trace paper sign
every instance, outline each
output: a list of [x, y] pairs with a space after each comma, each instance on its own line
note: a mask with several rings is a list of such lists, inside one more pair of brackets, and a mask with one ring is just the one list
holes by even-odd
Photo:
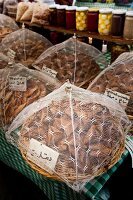
[[29, 150], [28, 148], [27, 154], [27, 158], [34, 163], [43, 169], [50, 173], [54, 173], [51, 171], [54, 171], [57, 161], [58, 157], [59, 157], [59, 153], [56, 151], [43, 144], [36, 140], [32, 138], [30, 141]]
[[112, 91], [111, 89], [106, 89], [105, 94], [107, 96], [114, 100], [120, 104], [124, 107], [126, 107], [129, 101], [130, 97], [130, 96], [120, 93], [116, 91]]
[[56, 71], [49, 68], [44, 65], [42, 69], [42, 71], [47, 73], [51, 76], [55, 78], [57, 74], [57, 72]]
[[15, 91], [26, 91], [27, 89], [27, 81], [26, 77], [11, 76], [10, 75], [8, 81], [9, 79], [9, 89]]
[[14, 59], [16, 54], [12, 49], [9, 49], [7, 53], [7, 55], [9, 59], [8, 65], [9, 64], [13, 64], [14, 63]]

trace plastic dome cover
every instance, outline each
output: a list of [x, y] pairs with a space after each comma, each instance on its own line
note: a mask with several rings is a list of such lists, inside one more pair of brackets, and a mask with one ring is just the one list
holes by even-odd
[[17, 115], [20, 112], [28, 105], [32, 103], [40, 98], [45, 96], [57, 88], [61, 86], [58, 80], [51, 77], [47, 74], [34, 70], [29, 69], [25, 67], [21, 64], [13, 64], [13, 65], [9, 67], [9, 65], [5, 68], [0, 70], [0, 117], [1, 121], [0, 125], [5, 131], [12, 122], [13, 120]]
[[14, 32], [7, 36], [2, 40], [0, 48], [0, 52], [5, 53], [3, 54], [7, 55], [9, 49], [13, 50], [15, 53], [15, 62], [18, 62], [23, 64], [28, 67], [32, 66], [31, 65], [41, 54], [43, 52], [48, 48], [52, 46], [52, 43], [44, 37], [41, 35], [30, 30], [23, 28], [19, 30]]
[[112, 98], [118, 101], [124, 108], [128, 114], [133, 115], [133, 52], [127, 52], [129, 53], [124, 53], [119, 56], [111, 65], [111, 66], [101, 72], [94, 80], [90, 85], [88, 88], [90, 90], [94, 92], [103, 93], [105, 93]]
[[2, 38], [3, 38], [8, 34], [19, 29], [18, 25], [17, 25], [13, 19], [3, 14], [0, 14], [0, 42]]
[[79, 41], [74, 38], [71, 38], [60, 44], [58, 44], [50, 48], [46, 51], [40, 55], [40, 56], [33, 64], [33, 65], [36, 69], [40, 69], [44, 71], [50, 70], [49, 69], [49, 68], [55, 71], [50, 72], [52, 73], [53, 72], [61, 82], [65, 83], [64, 82], [69, 79], [70, 82], [73, 83], [78, 86], [82, 87], [87, 88], [89, 84], [96, 76], [100, 71], [100, 66], [104, 67], [104, 69], [107, 65], [106, 59], [105, 58], [99, 50], [92, 46]]
[[16, 118], [8, 130], [7, 134], [7, 138], [11, 137], [13, 131], [20, 126], [19, 138], [16, 141], [21, 152], [31, 166], [35, 165], [38, 166], [38, 172], [44, 171], [51, 175], [51, 178], [55, 177], [66, 182], [69, 186], [78, 191], [82, 188], [83, 184], [106, 171], [119, 160], [124, 150], [126, 134], [129, 128], [129, 121], [123, 109], [113, 100], [103, 95], [91, 92], [67, 83], [65, 84], [50, 94], [25, 108]]

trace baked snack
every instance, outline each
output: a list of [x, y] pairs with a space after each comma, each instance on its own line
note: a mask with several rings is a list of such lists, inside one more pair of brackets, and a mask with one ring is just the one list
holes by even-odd
[[56, 71], [57, 73], [57, 77], [60, 81], [64, 83], [65, 81], [69, 79], [70, 81], [75, 83], [75, 85], [82, 87], [87, 88], [89, 84], [96, 76], [96, 75], [100, 73], [100, 64], [102, 64], [104, 68], [105, 66], [106, 68], [107, 64], [106, 60], [102, 54], [95, 48], [94, 47], [79, 41], [75, 41], [75, 38], [71, 38], [66, 41], [62, 43], [52, 47], [47, 50], [49, 51], [44, 52], [33, 64], [33, 66], [37, 69], [45, 70], [45, 67]]
[[0, 14], [0, 42], [2, 39], [3, 38], [8, 34], [19, 29], [19, 28], [13, 19], [3, 14]]
[[0, 124], [3, 128], [5, 131], [7, 128], [12, 122], [17, 115], [28, 105], [32, 103], [40, 98], [45, 96], [51, 92], [55, 89], [60, 86], [60, 84], [55, 78], [54, 80], [46, 74], [44, 74], [34, 70], [31, 70], [19, 64], [14, 64], [13, 67], [9, 68], [1, 69], [0, 72], [0, 109], [0, 116], [2, 123]]
[[[43, 161], [42, 168], [37, 167], [38, 163], [37, 164], [38, 155], [34, 154], [36, 158], [34, 162], [28, 161], [27, 152], [30, 153], [29, 148], [32, 139], [45, 145], [59, 154], [55, 167], [52, 171], [54, 173], [50, 176], [58, 178], [58, 180], [63, 180], [75, 189], [75, 184], [79, 184], [89, 180], [99, 175], [109, 169], [114, 164], [117, 162], [124, 150], [125, 139], [125, 135], [129, 127], [129, 121], [126, 114], [120, 106], [109, 98], [103, 95], [96, 94], [77, 87], [70, 84], [64, 84], [63, 86], [52, 93], [39, 102], [30, 106], [18, 116], [14, 122], [14, 125], [20, 122], [22, 116], [25, 116], [25, 122], [20, 130], [18, 145], [24, 157], [31, 166], [31, 167], [36, 165], [36, 170], [45, 175], [48, 176], [47, 169], [52, 170], [50, 166], [46, 164], [46, 160]], [[34, 109], [34, 107], [38, 107], [38, 109]], [[45, 171], [45, 163], [47, 168]]]
[[133, 53], [131, 52], [129, 53], [125, 53], [121, 54], [115, 62], [111, 64], [111, 66], [106, 69], [97, 77], [96, 78], [90, 85], [90, 86], [87, 88], [93, 92], [104, 93], [108, 89], [112, 89], [110, 90], [115, 91], [129, 96], [129, 101], [126, 107], [126, 112], [131, 115], [133, 115]]
[[16, 55], [15, 56], [15, 62], [18, 62], [23, 64], [28, 67], [31, 67], [31, 65], [41, 54], [43, 52], [48, 48], [52, 46], [51, 42], [41, 35], [30, 30], [24, 28], [21, 29], [12, 33], [8, 36], [3, 39], [1, 43], [0, 50], [3, 54], [7, 55], [8, 50], [10, 49], [14, 51]]

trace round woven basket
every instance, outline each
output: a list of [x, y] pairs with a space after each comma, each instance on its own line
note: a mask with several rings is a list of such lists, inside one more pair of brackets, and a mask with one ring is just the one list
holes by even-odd
[[[40, 174], [46, 177], [54, 180], [63, 181], [61, 178], [62, 177], [57, 176], [55, 173], [51, 174], [46, 171], [35, 164], [29, 160], [27, 159], [26, 155], [26, 151], [22, 148], [20, 146], [20, 151], [22, 155], [22, 156], [26, 162], [30, 165], [30, 167], [36, 171]], [[107, 165], [107, 166], [97, 170], [96, 174], [93, 175], [93, 177], [98, 176], [102, 174], [112, 167], [120, 158], [125, 149], [125, 145], [124, 144], [120, 144], [122, 145], [116, 150], [114, 155], [109, 165]], [[74, 182], [76, 179], [75, 172], [70, 172], [69, 177], [68, 174], [66, 176], [69, 181], [70, 182]], [[78, 180], [83, 180], [88, 178], [88, 180], [89, 180], [91, 176], [86, 174], [87, 175], [78, 174]]]

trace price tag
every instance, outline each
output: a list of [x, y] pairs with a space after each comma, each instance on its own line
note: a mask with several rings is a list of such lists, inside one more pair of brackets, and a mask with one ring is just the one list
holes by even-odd
[[26, 91], [27, 89], [27, 81], [26, 77], [11, 76], [10, 75], [8, 80], [9, 82], [9, 89], [15, 91]]
[[44, 65], [42, 69], [42, 71], [47, 73], [51, 76], [55, 78], [57, 76], [57, 72], [56, 71], [49, 68]]
[[130, 99], [130, 96], [120, 93], [116, 91], [112, 91], [111, 89], [106, 89], [105, 94], [107, 96], [114, 100], [120, 104], [121, 104], [125, 109]]
[[15, 52], [11, 49], [9, 49], [7, 53], [7, 55], [9, 59], [8, 65], [9, 64], [13, 64], [14, 63], [14, 59], [16, 54], [16, 52]]
[[52, 174], [55, 168], [57, 162], [58, 156], [59, 158], [59, 153], [45, 145], [32, 138], [30, 141], [29, 150], [28, 148], [27, 154], [27, 158], [34, 163], [43, 169]]

